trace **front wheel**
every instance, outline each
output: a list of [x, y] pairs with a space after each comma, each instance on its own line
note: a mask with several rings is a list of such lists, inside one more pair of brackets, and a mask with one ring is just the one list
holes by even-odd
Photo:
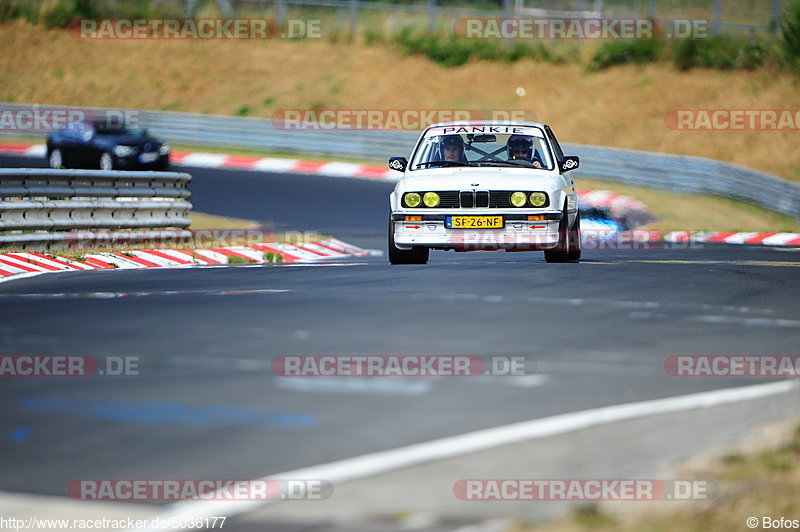
[[554, 249], [546, 250], [544, 252], [546, 262], [551, 263], [578, 262], [581, 256], [580, 237], [580, 215], [576, 214], [576, 220], [571, 229], [567, 230], [568, 218], [565, 210], [559, 229], [559, 243]]
[[394, 265], [403, 264], [427, 264], [429, 257], [429, 248], [419, 246], [415, 246], [410, 250], [401, 250], [396, 247], [394, 239], [394, 230], [393, 223], [390, 218], [388, 230], [388, 254], [390, 263]]
[[63, 156], [61, 150], [57, 148], [52, 148], [48, 156], [50, 168], [56, 169], [60, 168], [64, 166], [64, 161]]
[[581, 243], [580, 220], [580, 216], [579, 212], [576, 216], [576, 220], [570, 233], [570, 237], [568, 241], [569, 245], [567, 255], [567, 261], [578, 262], [581, 257]]
[[99, 163], [99, 168], [102, 170], [113, 170], [114, 166], [113, 158], [111, 154], [107, 152], [103, 152], [100, 156]]

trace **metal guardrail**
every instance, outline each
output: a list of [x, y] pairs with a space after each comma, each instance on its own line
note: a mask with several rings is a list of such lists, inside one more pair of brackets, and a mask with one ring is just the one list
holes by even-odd
[[[79, 110], [89, 114], [113, 111], [138, 120], [139, 126], [148, 127], [153, 134], [171, 143], [200, 146], [323, 154], [385, 162], [389, 156], [409, 155], [418, 137], [418, 131], [361, 130], [277, 129], [270, 119], [221, 116], [172, 112], [121, 110], [47, 106], [48, 110]], [[800, 184], [748, 168], [705, 158], [665, 154], [643, 151], [565, 143], [563, 147], [567, 152], [581, 157], [580, 176], [689, 194], [708, 194], [756, 204], [769, 210], [800, 219]], [[0, 113], [9, 110], [31, 109], [30, 105], [0, 103]], [[35, 132], [0, 128], [0, 135], [18, 135]]]
[[717, 196], [758, 205], [768, 210], [787, 215], [800, 221], [800, 183], [784, 180], [773, 175], [730, 163], [699, 157], [685, 156], [575, 144], [563, 144], [564, 152], [581, 156], [581, 165], [578, 174], [597, 179], [671, 191], [686, 194]]
[[[82, 229], [155, 228], [170, 227], [185, 228], [191, 223], [188, 217], [192, 204], [186, 200], [191, 196], [187, 186], [192, 177], [187, 173], [167, 172], [133, 172], [90, 170], [12, 169], [2, 169], [0, 173], [0, 231], [52, 231]], [[42, 236], [34, 233], [0, 233], [0, 244], [7, 242], [19, 243], [21, 239], [34, 240]]]

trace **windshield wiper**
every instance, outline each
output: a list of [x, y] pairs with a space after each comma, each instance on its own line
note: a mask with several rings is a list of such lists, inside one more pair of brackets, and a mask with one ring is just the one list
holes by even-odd
[[421, 166], [437, 165], [448, 166], [473, 166], [473, 164], [469, 162], [453, 161], [431, 161], [427, 162], [418, 163], [414, 168], [418, 168]]
[[484, 164], [488, 165], [497, 164], [509, 166], [521, 167], [528, 168], [537, 168], [531, 162], [522, 160], [516, 161], [509, 161], [494, 160], [490, 161], [481, 161], [476, 164]]

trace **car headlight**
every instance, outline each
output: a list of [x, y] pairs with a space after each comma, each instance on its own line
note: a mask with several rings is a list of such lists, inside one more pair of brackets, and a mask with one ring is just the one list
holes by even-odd
[[163, 144], [159, 149], [159, 154], [162, 155], [166, 155], [170, 153], [171, 149], [169, 145], [165, 144]]
[[409, 192], [404, 195], [403, 198], [404, 203], [409, 207], [414, 208], [419, 206], [421, 202], [420, 194], [413, 192]]
[[434, 192], [426, 192], [423, 196], [423, 203], [428, 207], [432, 208], [438, 206], [440, 202], [440, 198], [438, 194]]
[[530, 204], [535, 207], [541, 207], [547, 203], [547, 195], [542, 192], [532, 192], [529, 197]]
[[526, 194], [523, 192], [513, 192], [510, 196], [510, 201], [513, 206], [518, 207], [523, 207], [526, 202]]
[[132, 147], [120, 145], [121, 146], [116, 146], [113, 150], [114, 154], [120, 157], [123, 157], [131, 155], [134, 151]]

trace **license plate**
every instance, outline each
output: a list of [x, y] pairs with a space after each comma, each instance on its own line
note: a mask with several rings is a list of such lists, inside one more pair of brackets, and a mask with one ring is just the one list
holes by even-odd
[[140, 161], [144, 163], [152, 162], [156, 160], [158, 157], [158, 153], [156, 152], [149, 152], [145, 153], [140, 154]]
[[502, 228], [504, 227], [503, 218], [502, 216], [447, 216], [445, 222], [447, 228], [458, 229], [491, 229]]

